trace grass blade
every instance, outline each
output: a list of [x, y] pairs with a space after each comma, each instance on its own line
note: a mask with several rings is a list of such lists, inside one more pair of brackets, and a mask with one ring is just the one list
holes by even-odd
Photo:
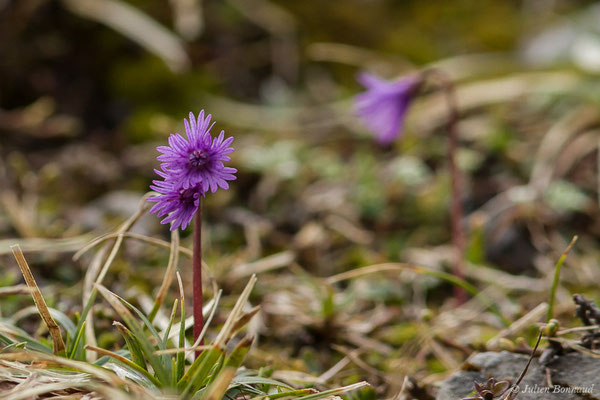
[[[137, 398], [150, 399], [155, 398], [149, 392], [139, 385], [126, 379], [122, 378], [111, 372], [103, 368], [84, 362], [72, 360], [63, 357], [35, 352], [26, 352], [0, 354], [0, 360], [27, 362], [42, 362], [56, 364], [71, 370], [83, 372], [89, 374], [96, 379], [105, 381], [93, 388], [100, 393], [107, 395], [104, 397], [113, 400], [131, 400], [131, 394]], [[129, 393], [125, 394], [122, 389], [126, 389]]]
[[293, 390], [288, 391], [269, 395], [265, 395], [257, 396], [250, 400], [261, 400], [265, 399], [272, 400], [286, 398], [286, 397], [291, 398], [296, 398], [300, 396], [304, 396], [316, 393], [316, 389], [309, 388], [305, 389]]
[[67, 358], [74, 359], [80, 359], [83, 353], [85, 345], [85, 337], [84, 339], [85, 326], [87, 325], [86, 321], [83, 321], [82, 327], [77, 333], [77, 335], [72, 343], [72, 353]]
[[161, 306], [173, 279], [178, 262], [179, 254], [179, 234], [177, 230], [171, 232], [171, 240], [169, 260], [168, 265], [152, 309], [147, 319], [152, 322]]
[[[185, 348], [185, 321], [186, 317], [185, 308], [185, 300], [183, 286], [180, 274], [177, 271], [177, 277], [180, 293], [181, 305], [180, 318], [181, 318], [179, 334], [179, 348], [181, 349]], [[184, 375], [185, 369], [185, 352], [178, 352], [176, 358], [176, 378], [172, 385], [172, 386], [176, 386], [177, 382], [181, 380]]]
[[201, 343], [216, 313], [217, 309], [222, 293], [222, 289], [219, 289], [216, 294], [212, 303], [208, 317], [205, 319], [204, 326], [200, 334], [191, 348], [196, 348], [200, 347], [200, 343]]
[[95, 287], [90, 294], [90, 296], [83, 310], [75, 330], [74, 332], [75, 338], [73, 338], [67, 351], [68, 358], [73, 359], [79, 359], [81, 358], [77, 355], [81, 353], [77, 350], [78, 338], [84, 334], [85, 324], [88, 315], [97, 295], [97, 291]]
[[75, 330], [75, 326], [69, 317], [62, 312], [58, 310], [53, 308], [49, 308], [50, 315], [65, 329], [70, 337], [74, 337]]
[[4, 345], [6, 346], [15, 344], [15, 341], [1, 333], [0, 334], [0, 344]]
[[205, 382], [208, 377], [209, 372], [213, 369], [217, 362], [225, 353], [223, 349], [227, 343], [236, 325], [236, 322], [242, 317], [242, 309], [248, 298], [257, 280], [254, 274], [237, 300], [225, 323], [219, 333], [211, 349], [202, 353], [198, 359], [191, 366], [178, 383], [178, 387], [183, 389], [183, 394], [188, 394], [200, 388]]
[[60, 328], [51, 315], [49, 310], [38, 286], [19, 245], [12, 245], [11, 249], [28, 287], [32, 290], [32, 296], [35, 304], [52, 338], [53, 344], [54, 354], [64, 353], [66, 348], [61, 333]]
[[226, 353], [223, 349], [217, 346], [213, 346], [210, 350], [204, 351], [199, 358], [201, 361], [197, 369], [193, 370], [193, 374], [188, 374], [192, 369], [190, 368], [177, 386], [183, 389], [180, 397], [184, 398], [191, 393], [193, 393], [207, 383], [210, 373], [217, 363], [217, 361]]
[[[141, 217], [149, 207], [147, 199], [152, 193], [148, 193], [142, 197], [139, 203], [137, 211], [122, 224], [119, 227], [115, 233], [103, 235], [99, 238], [93, 240], [73, 255], [73, 260], [76, 261], [86, 252], [105, 239], [115, 236], [116, 239], [107, 258], [104, 263], [94, 283], [101, 284], [116, 256], [123, 242], [124, 235]], [[83, 325], [83, 321], [85, 321], [94, 302], [97, 295], [96, 287], [92, 288], [79, 321], [74, 332], [78, 335]], [[69, 348], [66, 353], [74, 356], [76, 353], [73, 348]]]
[[[124, 304], [135, 313], [145, 326], [152, 334], [156, 338], [159, 350], [165, 350], [166, 348], [161, 337], [152, 324], [142, 312], [130, 303], [120, 297], [113, 294], [115, 296]], [[159, 357], [161, 361], [163, 369], [168, 373], [168, 376], [171, 376], [171, 370], [172, 364], [169, 355], [160, 355]], [[162, 381], [166, 383], [169, 381]]]
[[227, 358], [224, 365], [224, 368], [232, 368], [236, 370], [240, 367], [254, 340], [253, 338], [244, 338], [239, 342], [231, 353]]
[[166, 347], [170, 332], [173, 325], [177, 309], [178, 304], [178, 300], [176, 299], [175, 299], [170, 317], [168, 326], [167, 327], [164, 333], [162, 341], [163, 341], [163, 347], [167, 348]]
[[321, 399], [326, 398], [330, 396], [334, 396], [338, 395], [365, 387], [370, 386], [366, 381], [362, 381], [357, 383], [325, 391], [318, 393], [300, 397], [294, 398], [297, 400], [310, 400]]
[[221, 400], [228, 389], [229, 385], [234, 377], [236, 372], [236, 368], [224, 368], [218, 375], [214, 381], [207, 388], [205, 394], [198, 397], [204, 400]]
[[[28, 333], [17, 327], [13, 326], [6, 326], [2, 323], [2, 332], [9, 334], [16, 339], [17, 342], [26, 342], [26, 348], [32, 350], [47, 354], [52, 354], [52, 348], [32, 338]], [[2, 335], [2, 341], [10, 341], [14, 343], [13, 339], [7, 336]]]
[[[295, 390], [289, 385], [271, 378], [267, 378], [258, 376], [243, 376], [234, 378], [233, 383], [237, 385], [258, 385], [256, 384], [274, 386], [284, 388], [290, 390]], [[313, 393], [312, 390], [314, 389], [308, 389], [308, 392], [305, 391], [301, 394], [308, 394]], [[301, 390], [307, 390], [306, 388]]]
[[235, 322], [231, 330], [228, 340], [232, 338], [239, 330], [246, 326], [249, 322], [260, 310], [260, 306], [255, 306], [257, 307], [252, 308], [249, 312], [245, 313], [238, 318]]
[[220, 347], [225, 345], [230, 337], [233, 330], [237, 321], [240, 317], [244, 305], [248, 299], [253, 288], [257, 280], [256, 275], [253, 275], [250, 279], [248, 283], [236, 302], [233, 309], [227, 319], [223, 327], [220, 331], [215, 341], [215, 345]]
[[142, 368], [147, 370], [147, 365], [145, 360], [141, 349], [137, 341], [130, 330], [120, 323], [114, 320], [113, 324], [120, 332], [124, 338], [126, 342], [128, 348], [133, 362]]
[[559, 282], [560, 272], [562, 266], [568, 254], [576, 242], [579, 236], [574, 236], [569, 244], [559, 259], [555, 267], [555, 271], [550, 296], [548, 309], [547, 314], [547, 323], [553, 318], [553, 312], [555, 299], [555, 295], [557, 287]]
[[138, 372], [144, 376], [148, 379], [158, 387], [162, 386], [160, 382], [151, 374], [144, 368], [123, 356], [108, 350], [88, 345], [86, 349], [93, 351], [99, 354], [108, 356], [124, 364], [128, 367]]
[[[154, 347], [146, 337], [142, 327], [123, 303], [127, 304], [124, 300], [101, 285], [96, 284], [96, 287], [100, 293], [123, 319], [128, 327], [132, 330], [133, 334], [132, 338], [136, 340], [149, 363], [152, 367], [159, 381], [164, 385], [170, 384], [170, 360], [169, 363], [169, 368], [167, 369], [160, 358], [154, 354]], [[160, 337], [158, 339], [160, 344]]]

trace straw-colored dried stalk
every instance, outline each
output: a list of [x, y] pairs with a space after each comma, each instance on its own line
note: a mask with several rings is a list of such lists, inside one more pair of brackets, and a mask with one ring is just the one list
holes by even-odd
[[60, 327], [58, 325], [52, 317], [44, 299], [19, 245], [13, 245], [11, 247], [14, 256], [23, 275], [27, 285], [32, 291], [32, 296], [39, 313], [47, 328], [52, 338], [54, 354], [57, 354], [65, 350], [65, 345], [61, 335]]

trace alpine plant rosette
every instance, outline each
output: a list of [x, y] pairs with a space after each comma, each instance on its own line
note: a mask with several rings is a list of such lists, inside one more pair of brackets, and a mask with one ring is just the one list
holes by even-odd
[[200, 200], [209, 189], [213, 194], [218, 188], [229, 189], [228, 181], [235, 180], [236, 169], [224, 166], [224, 162], [230, 161], [229, 155], [235, 150], [230, 146], [233, 141], [233, 137], [226, 138], [223, 130], [217, 137], [213, 137], [210, 132], [213, 125], [210, 113], [205, 118], [203, 109], [196, 120], [193, 113], [189, 113], [189, 121], [184, 119], [186, 138], [178, 133], [171, 134], [168, 139], [169, 146], [160, 146], [156, 149], [161, 153], [157, 158], [161, 163], [162, 171], [154, 170], [164, 180], [154, 180], [150, 188], [160, 194], [147, 199], [156, 203], [150, 211], [160, 217], [167, 215], [160, 223], [164, 224], [171, 223], [171, 231], [179, 228], [184, 229], [189, 225], [200, 204]]

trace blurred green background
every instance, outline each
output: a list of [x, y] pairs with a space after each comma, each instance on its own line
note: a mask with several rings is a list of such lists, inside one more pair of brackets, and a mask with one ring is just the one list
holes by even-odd
[[[205, 257], [219, 285], [234, 292], [245, 283], [240, 267], [269, 256], [256, 296], [264, 305], [264, 314], [256, 329], [277, 350], [263, 359], [301, 357], [307, 370], [319, 374], [331, 366], [331, 343], [356, 344], [356, 335], [369, 335], [395, 349], [410, 342], [416, 328], [412, 321], [418, 312], [397, 305], [430, 302], [443, 308], [450, 292], [448, 285], [410, 275], [352, 281], [335, 293], [296, 284], [380, 262], [410, 262], [438, 269], [448, 269], [451, 259], [444, 103], [432, 92], [422, 97], [409, 114], [404, 138], [389, 148], [379, 148], [353, 114], [352, 98], [362, 90], [354, 78], [360, 70], [370, 70], [390, 79], [423, 67], [435, 66], [446, 70], [456, 81], [461, 112], [459, 162], [465, 176], [462, 197], [469, 240], [470, 280], [479, 285], [497, 284], [499, 304], [508, 315], [517, 316], [544, 296], [553, 264], [575, 233], [581, 235], [571, 270], [565, 271], [565, 283], [588, 291], [598, 272], [598, 155], [600, 44], [600, 5], [592, 1], [540, 0], [516, 1], [473, 0], [389, 1], [147, 0], [1, 0], [0, 11], [0, 252], [5, 255], [16, 237], [28, 251], [42, 284], [50, 285], [54, 301], [73, 311], [78, 307], [76, 295], [86, 265], [72, 262], [71, 254], [93, 236], [110, 231], [135, 211], [157, 168], [155, 147], [165, 143], [169, 134], [183, 131], [183, 120], [190, 111], [212, 113], [217, 133], [222, 129], [235, 137], [232, 165], [240, 171], [230, 189], [208, 196], [205, 202]], [[167, 252], [131, 243], [111, 276], [114, 292], [149, 295], [158, 287]], [[354, 341], [331, 327], [371, 320], [379, 306], [385, 307], [383, 322], [355, 332]], [[168, 239], [168, 229], [150, 215], [135, 226], [138, 233]], [[405, 364], [373, 354], [368, 361], [384, 371], [417, 370], [424, 364]], [[17, 268], [8, 256], [1, 256], [2, 282], [8, 285], [19, 281]], [[445, 371], [452, 365], [426, 357], [431, 372]], [[305, 319], [286, 320], [295, 312], [307, 314]], [[16, 301], [2, 312], [20, 307]], [[568, 302], [567, 291], [558, 296]]]

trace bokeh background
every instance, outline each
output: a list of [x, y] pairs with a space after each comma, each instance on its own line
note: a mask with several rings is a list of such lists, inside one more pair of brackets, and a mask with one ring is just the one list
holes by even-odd
[[[71, 260], [72, 254], [94, 236], [112, 231], [135, 211], [158, 166], [155, 147], [165, 143], [169, 134], [183, 131], [183, 118], [203, 109], [214, 116], [215, 128], [235, 137], [232, 165], [240, 171], [231, 187], [205, 199], [205, 258], [217, 283], [233, 300], [251, 272], [261, 272], [254, 299], [264, 307], [251, 329], [260, 337], [249, 362], [254, 368], [270, 364], [320, 376], [339, 361], [347, 360], [335, 378], [343, 383], [367, 377], [381, 394], [394, 392], [408, 373], [426, 383], [435, 381], [462, 362], [461, 346], [483, 343], [500, 326], [476, 301], [456, 310], [449, 285], [411, 272], [367, 276], [327, 286], [321, 278], [377, 263], [406, 262], [449, 271], [452, 255], [449, 224], [449, 179], [446, 161], [445, 104], [435, 91], [420, 98], [408, 116], [404, 137], [389, 148], [380, 148], [353, 114], [353, 97], [362, 90], [354, 78], [360, 70], [370, 70], [390, 79], [431, 65], [443, 69], [455, 79], [461, 112], [459, 164], [464, 174], [462, 200], [468, 237], [469, 280], [497, 302], [505, 315], [516, 319], [546, 297], [554, 264], [574, 234], [581, 236], [563, 277], [564, 284], [597, 297], [598, 218], [600, 95], [600, 4], [592, 1], [540, 0], [513, 1], [477, 0], [386, 1], [382, 0], [310, 1], [240, 0], [0, 0], [0, 284], [11, 285], [21, 279], [7, 247], [19, 240], [52, 304], [72, 314], [80, 309], [81, 280], [88, 264]], [[107, 279], [112, 290], [146, 307], [160, 283], [169, 251], [130, 240]], [[134, 227], [134, 232], [168, 240], [168, 229], [153, 216], [146, 216]], [[110, 309], [102, 309], [106, 318], [97, 333], [107, 344], [119, 340], [110, 328]], [[5, 317], [17, 312], [25, 300], [11, 297], [1, 305]], [[570, 309], [568, 290], [557, 293], [565, 311]], [[188, 259], [181, 260], [183, 275], [190, 271]], [[191, 237], [185, 231], [182, 244], [189, 246]]]

